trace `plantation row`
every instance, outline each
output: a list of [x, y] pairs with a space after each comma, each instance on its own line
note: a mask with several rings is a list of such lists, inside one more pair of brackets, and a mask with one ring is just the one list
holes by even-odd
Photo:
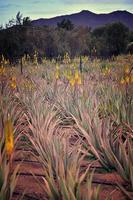
[[[2, 57], [0, 69], [0, 169], [0, 200], [21, 199], [26, 199], [26, 190], [21, 191], [21, 194], [17, 192], [17, 185], [20, 184], [21, 168], [24, 163], [24, 158], [20, 159], [19, 164], [15, 164], [17, 159], [24, 155], [25, 149], [30, 148], [30, 154], [40, 165], [43, 176], [40, 181], [31, 167], [30, 171], [32, 176], [43, 191], [42, 196], [35, 199], [68, 200], [85, 200], [114, 199], [113, 194], [120, 194], [115, 198], [124, 199], [133, 199], [133, 66], [133, 55], [113, 57], [112, 61], [106, 60], [103, 61], [96, 59], [92, 61], [87, 57], [82, 57], [82, 66], [80, 62], [80, 58], [70, 59], [67, 53], [62, 61], [57, 63], [54, 59], [51, 61], [44, 59], [41, 65], [37, 63], [36, 54], [32, 64], [27, 56], [23, 58], [23, 67], [21, 63], [15, 67], [9, 66], [9, 61]], [[102, 184], [94, 184], [96, 178], [99, 172], [103, 177], [107, 174], [114, 174], [120, 181], [117, 178], [112, 182], [113, 188], [103, 199], [102, 193], [104, 188]], [[25, 179], [25, 184], [28, 179]]]

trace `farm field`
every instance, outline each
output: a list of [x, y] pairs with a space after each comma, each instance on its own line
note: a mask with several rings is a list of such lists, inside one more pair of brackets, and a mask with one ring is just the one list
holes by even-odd
[[66, 52], [64, 59], [52, 60], [43, 59], [41, 65], [38, 61], [36, 52], [31, 62], [30, 56], [24, 56], [21, 62], [14, 66], [10, 66], [8, 61], [3, 56], [0, 65], [0, 190], [0, 200], [44, 200], [48, 199], [53, 200], [116, 200], [120, 200], [133, 199], [133, 56], [129, 55], [113, 57], [109, 60], [92, 59], [88, 57], [76, 58], [72, 60]]

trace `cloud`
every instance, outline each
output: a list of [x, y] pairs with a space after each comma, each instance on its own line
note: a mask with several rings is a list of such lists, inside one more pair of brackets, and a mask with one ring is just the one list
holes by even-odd
[[133, 4], [133, 0], [124, 0], [122, 1], [126, 4]]
[[7, 9], [13, 6], [13, 4], [2, 4], [4, 5], [0, 5], [0, 9]]
[[31, 3], [35, 4], [39, 4], [43, 2], [39, 0], [38, 0], [36, 0]]
[[94, 4], [99, 3], [97, 4], [102, 3], [121, 3], [121, 0], [115, 0], [109, 1], [111, 0], [97, 0], [99, 1], [93, 0], [64, 0], [64, 3], [69, 4], [90, 4], [88, 3]]
[[32, 11], [28, 13], [31, 14], [38, 15], [42, 15], [46, 14], [50, 15], [54, 13], [62, 13], [60, 12], [64, 13], [64, 11], [60, 10], [53, 10], [49, 11]]
[[17, 4], [9, 4], [11, 3], [7, 4], [0, 5], [0, 10], [7, 10], [13, 8], [19, 8], [21, 6]]
[[55, 2], [55, 0], [51, 0], [47, 1], [43, 0], [45, 1], [41, 0], [34, 0], [30, 3], [37, 4], [45, 4], [43, 5]]

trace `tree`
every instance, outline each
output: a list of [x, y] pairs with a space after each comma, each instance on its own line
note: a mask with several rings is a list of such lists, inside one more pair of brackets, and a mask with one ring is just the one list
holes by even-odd
[[70, 20], [66, 19], [62, 20], [57, 26], [59, 27], [39, 26], [33, 26], [31, 22], [29, 17], [24, 17], [18, 12], [15, 19], [9, 20], [9, 23], [7, 25], [7, 29], [0, 29], [0, 55], [2, 54], [12, 62], [16, 60], [21, 58], [24, 54], [28, 54], [32, 57], [36, 49], [41, 61], [41, 59], [44, 55], [49, 58], [58, 57], [58, 55], [63, 56], [67, 52], [69, 53], [70, 57], [74, 58], [75, 56], [88, 55], [96, 56], [104, 58], [108, 58], [110, 56], [128, 52], [133, 53], [133, 46], [131, 42], [133, 42], [133, 32], [128, 30], [126, 26], [120, 23], [109, 24], [94, 30], [93, 31], [86, 27], [78, 27], [74, 26]]
[[19, 11], [16, 16], [16, 25], [22, 25], [23, 17], [23, 16]]
[[109, 49], [110, 53], [110, 55], [117, 55], [125, 52], [127, 44], [129, 30], [125, 25], [120, 22], [116, 23], [113, 23], [109, 25], [107, 25], [106, 35], [106, 39], [107, 45]]
[[88, 48], [89, 49], [88, 45], [90, 38], [90, 29], [86, 27], [78, 27], [74, 28], [71, 32], [70, 31], [67, 39], [68, 47], [69, 45], [69, 50], [71, 57], [73, 57], [81, 55], [85, 55], [89, 53], [89, 52]]
[[125, 25], [120, 22], [115, 23], [109, 24], [108, 24], [102, 27], [95, 29], [92, 34], [93, 38], [93, 39], [95, 42], [95, 46], [97, 46], [99, 50], [99, 54], [102, 55], [109, 56], [121, 54], [126, 52], [126, 48], [128, 41], [129, 34], [129, 30]]
[[[2, 54], [10, 60], [10, 62], [12, 62], [19, 58], [21, 58], [27, 51], [27, 50], [31, 49], [31, 41], [30, 37], [27, 36], [28, 29], [30, 24], [30, 20], [29, 17], [26, 17], [22, 18], [22, 14], [19, 13], [21, 12], [18, 12], [15, 19], [11, 19], [6, 25], [6, 29], [1, 30], [0, 33], [0, 54]], [[29, 54], [29, 51], [28, 52]]]
[[128, 40], [129, 42], [133, 42], [133, 31], [130, 31], [128, 35]]
[[5, 26], [7, 27], [5, 28], [9, 28], [15, 25], [15, 21], [13, 17], [12, 20], [11, 18]]
[[0, 30], [3, 30], [3, 25], [0, 25]]
[[93, 30], [92, 35], [96, 37], [103, 37], [104, 35], [105, 33], [106, 35], [106, 26], [101, 26], [103, 27], [99, 27]]
[[62, 21], [57, 23], [57, 27], [60, 28], [68, 30], [66, 31], [71, 31], [74, 27], [74, 26], [70, 20], [68, 19], [63, 19]]
[[96, 55], [102, 57], [108, 57], [109, 53], [109, 51], [107, 43], [107, 26], [101, 26], [103, 27], [99, 27], [93, 30], [92, 35], [90, 47], [91, 47], [90, 49], [90, 53], [92, 57], [93, 55], [93, 50], [95, 46], [96, 51]]
[[31, 21], [29, 17], [24, 17], [23, 20], [23, 25], [26, 26], [30, 26], [31, 25]]
[[127, 53], [133, 54], [133, 42], [130, 42], [127, 46]]

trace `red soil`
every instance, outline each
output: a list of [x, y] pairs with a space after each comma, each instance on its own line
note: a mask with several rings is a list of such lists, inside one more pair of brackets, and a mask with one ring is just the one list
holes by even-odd
[[[48, 199], [42, 187], [43, 183], [44, 170], [40, 163], [38, 162], [36, 158], [32, 156], [30, 151], [20, 151], [20, 153], [16, 155], [16, 158], [13, 164], [13, 169], [18, 164], [24, 159], [24, 160], [21, 164], [20, 170], [20, 174], [18, 179], [16, 189], [12, 200], [18, 200], [20, 196], [21, 196], [24, 191], [25, 195], [24, 199], [33, 200], [44, 200]], [[101, 185], [100, 200], [103, 200], [107, 198], [107, 197], [111, 197], [112, 200], [125, 200], [127, 199], [123, 194], [117, 187], [117, 183], [124, 185], [126, 185], [126, 184], [122, 178], [116, 173], [98, 173], [97, 170], [101, 167], [99, 163], [95, 163], [93, 167], [91, 168], [95, 168], [95, 172], [93, 180], [93, 183], [94, 187], [100, 184]], [[42, 183], [40, 184], [40, 186], [38, 182]], [[33, 175], [34, 173], [35, 177]]]

